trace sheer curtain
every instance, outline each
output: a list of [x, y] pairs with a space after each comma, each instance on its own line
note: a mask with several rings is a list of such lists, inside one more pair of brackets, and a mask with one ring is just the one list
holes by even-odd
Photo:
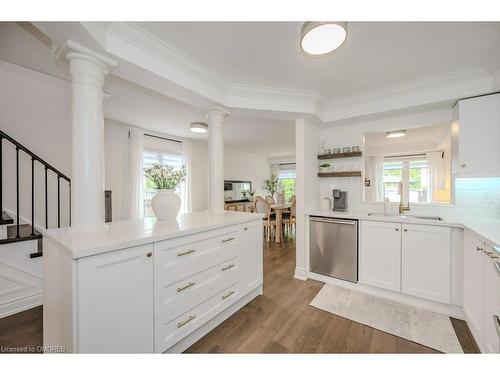
[[192, 144], [190, 140], [183, 140], [182, 147], [182, 162], [186, 169], [187, 174], [186, 181], [181, 184], [181, 213], [187, 213], [192, 211], [192, 154]]
[[445, 189], [446, 175], [445, 177], [444, 151], [434, 151], [426, 153], [426, 158], [430, 165], [431, 187], [431, 197], [434, 192]]
[[144, 185], [143, 180], [143, 150], [144, 134], [141, 129], [131, 128], [129, 131], [129, 150], [128, 175], [127, 194], [124, 195], [125, 200], [124, 205], [125, 209], [124, 214], [126, 218], [135, 219], [142, 218], [144, 215], [144, 193], [143, 189]]
[[371, 159], [372, 164], [373, 182], [373, 195], [374, 201], [383, 201], [383, 194], [384, 196], [383, 187], [383, 164], [384, 156], [372, 156]]

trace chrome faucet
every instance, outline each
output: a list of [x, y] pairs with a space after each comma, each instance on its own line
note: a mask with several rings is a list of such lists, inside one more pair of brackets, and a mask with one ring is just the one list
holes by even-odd
[[406, 213], [404, 212], [410, 211], [410, 206], [409, 201], [408, 199], [408, 204], [406, 205], [403, 204], [403, 184], [401, 181], [399, 184], [399, 192], [400, 198], [399, 209], [399, 213], [400, 215]]

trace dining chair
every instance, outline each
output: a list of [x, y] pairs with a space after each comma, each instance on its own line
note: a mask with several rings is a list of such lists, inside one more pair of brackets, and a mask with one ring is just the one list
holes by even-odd
[[259, 199], [255, 201], [256, 212], [266, 215], [263, 220], [264, 226], [264, 235], [266, 236], [267, 242], [269, 242], [273, 233], [273, 229], [276, 229], [276, 220], [271, 217], [271, 207], [269, 203], [264, 199]]
[[295, 202], [296, 202], [296, 196], [294, 195], [290, 197], [289, 202], [291, 204]]
[[294, 200], [291, 205], [289, 215], [285, 218], [283, 220], [284, 226], [285, 224], [285, 229], [287, 232], [291, 232], [295, 233], [296, 219], [296, 203]]
[[275, 204], [275, 201], [273, 197], [269, 195], [267, 195], [265, 199], [266, 199], [266, 201], [270, 204]]

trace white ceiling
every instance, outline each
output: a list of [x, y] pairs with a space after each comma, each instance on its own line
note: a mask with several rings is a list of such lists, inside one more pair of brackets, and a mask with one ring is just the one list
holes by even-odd
[[[208, 139], [207, 135], [199, 135], [189, 131], [189, 124], [193, 121], [205, 120], [204, 114], [192, 106], [121, 78], [114, 75], [107, 75], [104, 90], [109, 95], [104, 101], [104, 113], [106, 118], [154, 131], [178, 137], [204, 140]], [[295, 150], [294, 127], [291, 121], [250, 118], [251, 114], [244, 114], [240, 112], [226, 118], [225, 135], [225, 142], [226, 146], [240, 150], [255, 153], [268, 157], [294, 154]], [[69, 81], [66, 64], [56, 61], [51, 53], [49, 39], [28, 23], [0, 22], [0, 59]]]
[[365, 134], [365, 150], [367, 155], [380, 155], [396, 153], [421, 152], [435, 150], [441, 143], [445, 141], [445, 137], [449, 137], [450, 124], [441, 124], [439, 125], [406, 129], [406, 136], [394, 138], [386, 138], [386, 132], [368, 133]]
[[[202, 140], [208, 140], [207, 135], [196, 134], [189, 131], [189, 124], [193, 121], [205, 121], [206, 118], [202, 112], [188, 105], [115, 76], [110, 76], [106, 79], [105, 92], [110, 95], [104, 102], [105, 117], [111, 119], [150, 130], [174, 136]], [[294, 154], [295, 150], [294, 125], [292, 121], [276, 120], [243, 117], [236, 115], [230, 115], [225, 119], [224, 136], [225, 146], [261, 155], [267, 157], [274, 157], [284, 155]]]
[[500, 38], [500, 22], [349, 22], [348, 37], [343, 46], [327, 57], [308, 57], [299, 50], [300, 22], [140, 22], [136, 24], [220, 76], [234, 83], [303, 90], [319, 91], [326, 101], [335, 101], [383, 89], [411, 83], [472, 68], [483, 67], [491, 51]]

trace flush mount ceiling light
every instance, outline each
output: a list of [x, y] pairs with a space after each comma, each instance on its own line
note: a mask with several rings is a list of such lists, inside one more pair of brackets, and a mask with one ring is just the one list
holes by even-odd
[[406, 135], [406, 130], [398, 130], [396, 131], [392, 131], [386, 132], [386, 137], [389, 138], [395, 138], [402, 137]]
[[190, 131], [194, 132], [195, 133], [207, 133], [208, 129], [208, 125], [206, 123], [198, 122], [192, 122], [190, 125]]
[[302, 27], [301, 32], [301, 38], [300, 45], [303, 51], [312, 55], [324, 55], [333, 51], [342, 45], [346, 38], [347, 34], [347, 22], [324, 22], [312, 21], [310, 22], [305, 22]]

